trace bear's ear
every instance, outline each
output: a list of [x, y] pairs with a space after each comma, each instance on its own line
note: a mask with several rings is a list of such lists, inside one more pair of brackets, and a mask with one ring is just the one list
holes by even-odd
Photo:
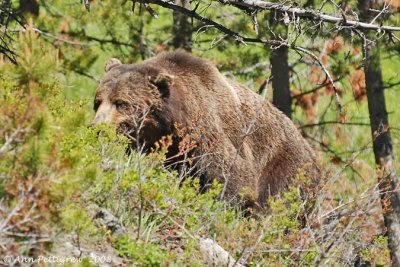
[[120, 65], [122, 65], [121, 61], [115, 58], [112, 58], [108, 60], [105, 66], [105, 72], [107, 72], [111, 70], [111, 69]]
[[163, 97], [168, 97], [170, 94], [170, 89], [173, 84], [174, 76], [166, 73], [161, 72], [154, 75], [150, 75], [149, 78], [150, 83], [157, 87]]

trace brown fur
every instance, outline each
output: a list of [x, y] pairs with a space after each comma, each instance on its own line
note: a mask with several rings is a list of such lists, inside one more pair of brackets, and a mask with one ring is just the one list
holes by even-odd
[[192, 156], [203, 156], [196, 162], [204, 183], [215, 178], [225, 185], [225, 197], [236, 198], [245, 187], [249, 197], [263, 206], [269, 196], [279, 193], [290, 185], [300, 169], [304, 169], [310, 180], [317, 181], [319, 173], [314, 152], [297, 130], [291, 120], [267, 101], [263, 101], [260, 96], [243, 86], [226, 78], [210, 63], [181, 51], [162, 54], [138, 64], [124, 65], [115, 63], [115, 59], [109, 64], [108, 71], [101, 82], [96, 95], [95, 103], [96, 115], [93, 123], [106, 122], [116, 124], [119, 130], [128, 135], [148, 149], [163, 136], [170, 134], [174, 136], [174, 144], [170, 149], [169, 157], [178, 152], [177, 145], [180, 141], [175, 126], [178, 124], [195, 130], [192, 134], [199, 145], [192, 152]]

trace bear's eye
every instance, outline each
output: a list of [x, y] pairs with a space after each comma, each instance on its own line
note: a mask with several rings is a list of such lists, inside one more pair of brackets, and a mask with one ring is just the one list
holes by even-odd
[[99, 100], [95, 100], [94, 103], [94, 107], [93, 107], [95, 112], [96, 110], [97, 112], [97, 110], [99, 107], [101, 103], [101, 101]]
[[119, 110], [123, 109], [127, 107], [127, 105], [124, 101], [118, 100], [114, 103], [117, 109], [118, 110]]

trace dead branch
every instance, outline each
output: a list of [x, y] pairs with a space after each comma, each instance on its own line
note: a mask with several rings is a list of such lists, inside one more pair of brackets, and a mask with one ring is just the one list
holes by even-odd
[[10, 137], [7, 137], [6, 135], [6, 140], [4, 144], [0, 147], [0, 158], [7, 150], [9, 145], [14, 142], [18, 135], [19, 134], [24, 131], [23, 129], [19, 128], [18, 127]]
[[341, 102], [339, 93], [337, 88], [332, 77], [329, 72], [325, 66], [322, 62], [320, 58], [310, 51], [304, 48], [297, 46], [293, 46], [290, 48], [294, 49], [294, 50], [310, 56], [318, 63], [320, 67], [324, 72], [326, 76], [333, 88], [335, 95], [336, 99], [336, 103], [340, 113], [341, 111], [342, 113], [342, 104]]
[[372, 30], [380, 32], [385, 31], [389, 32], [400, 31], [400, 27], [392, 26], [378, 25], [374, 24], [375, 20], [374, 20], [369, 23], [362, 22], [354, 20], [347, 20], [346, 17], [338, 17], [314, 10], [288, 6], [281, 4], [268, 2], [257, 0], [218, 0], [223, 4], [228, 4], [236, 7], [241, 9], [246, 8], [252, 8], [252, 10], [272, 10], [282, 12], [289, 16], [296, 18], [302, 18], [320, 22], [330, 23], [339, 25], [343, 27], [353, 28], [363, 30]]
[[354, 122], [350, 122], [332, 121], [320, 121], [322, 122], [311, 124], [309, 124], [303, 125], [298, 128], [302, 129], [307, 128], [317, 127], [325, 125], [333, 124], [336, 125], [340, 124], [341, 125], [345, 125], [362, 126], [370, 126], [370, 124], [368, 123]]
[[[325, 82], [311, 89], [300, 93], [295, 95], [291, 96], [292, 99], [295, 99], [308, 94], [313, 93], [319, 90], [324, 88], [330, 84], [330, 81], [326, 82]], [[339, 82], [338, 81], [342, 80], [343, 77], [332, 80], [335, 82]]]
[[13, 33], [24, 32], [28, 30], [31, 30], [47, 38], [54, 39], [55, 41], [64, 43], [69, 44], [75, 46], [90, 46], [90, 44], [86, 43], [79, 42], [73, 41], [63, 38], [59, 37], [39, 29], [34, 27], [32, 27], [25, 25], [26, 28], [16, 29], [9, 29], [1, 30], [0, 32], [3, 33]]
[[243, 36], [236, 32], [212, 20], [202, 16], [194, 11], [196, 10], [190, 10], [183, 7], [169, 2], [165, 2], [161, 0], [140, 0], [140, 2], [145, 3], [150, 3], [154, 4], [173, 10], [180, 12], [184, 14], [202, 22], [206, 25], [212, 26], [229, 36], [233, 37], [240, 43], [246, 44], [246, 42], [251, 43], [260, 43], [275, 46], [288, 45], [284, 42], [275, 40], [271, 40], [259, 38], [252, 38]]

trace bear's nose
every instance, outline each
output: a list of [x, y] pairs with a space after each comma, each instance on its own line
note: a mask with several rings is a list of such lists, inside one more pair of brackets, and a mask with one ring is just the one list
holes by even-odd
[[106, 122], [107, 122], [107, 114], [105, 113], [96, 113], [95, 117], [92, 122], [92, 126], [95, 126], [101, 123]]
[[95, 126], [101, 123], [111, 123], [111, 108], [107, 105], [101, 105], [98, 109], [92, 122], [92, 126]]

